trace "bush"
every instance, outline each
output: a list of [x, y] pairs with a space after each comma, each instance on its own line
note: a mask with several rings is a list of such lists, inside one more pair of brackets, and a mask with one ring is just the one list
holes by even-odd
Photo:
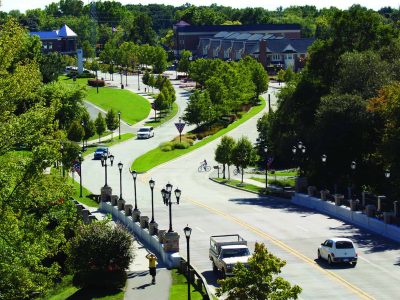
[[103, 80], [89, 79], [88, 81], [88, 85], [94, 87], [104, 87], [105, 85], [105, 81]]
[[174, 143], [174, 149], [186, 149], [190, 147], [190, 144], [188, 142], [182, 141], [183, 142], [178, 142]]
[[75, 274], [73, 278], [73, 285], [83, 288], [98, 289], [110, 289], [108, 290], [123, 288], [125, 285], [127, 278], [127, 273], [123, 270], [107, 271], [101, 270], [92, 270], [88, 271], [82, 271]]
[[160, 145], [160, 149], [164, 152], [172, 151], [174, 149], [174, 145], [173, 142], [165, 142]]
[[67, 75], [69, 78], [73, 78], [75, 76], [77, 78], [95, 78], [95, 75], [86, 70], [85, 70], [80, 74], [78, 74], [77, 71], [72, 71], [67, 74]]

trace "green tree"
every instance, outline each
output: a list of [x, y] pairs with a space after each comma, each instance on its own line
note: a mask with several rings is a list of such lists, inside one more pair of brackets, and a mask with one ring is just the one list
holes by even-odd
[[119, 124], [119, 120], [118, 116], [113, 109], [110, 109], [107, 113], [105, 119], [106, 124], [109, 131], [110, 130], [112, 133], [112, 140], [113, 138], [114, 129], [115, 130], [118, 128]]
[[256, 154], [252, 144], [248, 138], [246, 137], [240, 137], [232, 151], [232, 156], [231, 156], [233, 164], [241, 169], [241, 183], [243, 184], [244, 169], [256, 161]]
[[189, 97], [189, 102], [185, 110], [185, 113], [183, 119], [189, 124], [195, 124], [199, 126], [203, 123], [207, 122], [210, 119], [212, 104], [210, 97], [207, 91], [204, 92], [196, 91]]
[[68, 131], [68, 136], [67, 134], [68, 139], [72, 141], [79, 142], [83, 139], [85, 133], [84, 130], [83, 126], [81, 125], [79, 121], [76, 121], [72, 122]]
[[142, 80], [143, 84], [148, 85], [149, 85], [150, 75], [150, 73], [146, 70], [142, 77]]
[[180, 54], [180, 60], [179, 60], [177, 69], [180, 73], [181, 72], [187, 73], [189, 69], [190, 61], [190, 60], [192, 56], [192, 52], [188, 50], [183, 50]]
[[162, 47], [158, 46], [153, 49], [152, 60], [153, 72], [156, 73], [160, 74], [164, 72], [166, 70], [167, 66], [167, 54], [165, 50]]
[[256, 243], [254, 252], [248, 263], [248, 269], [243, 264], [239, 264], [233, 269], [234, 276], [226, 279], [220, 280], [221, 287], [217, 288], [217, 295], [218, 297], [227, 292], [227, 300], [240, 299], [247, 299], [251, 300], [266, 299], [297, 299], [302, 290], [299, 286], [295, 285], [293, 287], [290, 283], [280, 276], [281, 270], [286, 264], [286, 262], [270, 253], [267, 249], [264, 244]]
[[120, 288], [125, 286], [126, 278], [126, 271], [134, 257], [133, 248], [133, 239], [131, 234], [124, 228], [120, 225], [113, 226], [109, 221], [101, 221], [85, 225], [80, 226], [75, 237], [71, 239], [68, 245], [68, 261], [70, 266], [75, 274], [75, 279], [81, 287], [91, 287]]
[[97, 133], [99, 137], [99, 141], [100, 143], [100, 139], [101, 135], [105, 132], [106, 128], [106, 123], [101, 113], [99, 111], [98, 116], [95, 121], [96, 133]]
[[43, 78], [43, 82], [46, 83], [51, 82], [57, 80], [58, 76], [63, 73], [66, 65], [64, 60], [62, 56], [56, 52], [51, 52], [51, 53], [43, 55], [41, 60], [40, 63], [40, 70], [42, 74]]
[[232, 154], [234, 147], [235, 149], [236, 144], [235, 140], [231, 137], [227, 136], [222, 137], [222, 138], [215, 151], [215, 160], [223, 165], [223, 177], [225, 180], [225, 167], [227, 164], [228, 170], [228, 179], [230, 179], [230, 173], [229, 168], [232, 163]]

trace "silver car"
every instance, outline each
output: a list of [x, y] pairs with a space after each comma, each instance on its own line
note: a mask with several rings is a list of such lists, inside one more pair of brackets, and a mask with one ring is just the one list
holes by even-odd
[[138, 139], [149, 138], [154, 137], [154, 128], [150, 126], [144, 126], [139, 129], [137, 133], [137, 137]]

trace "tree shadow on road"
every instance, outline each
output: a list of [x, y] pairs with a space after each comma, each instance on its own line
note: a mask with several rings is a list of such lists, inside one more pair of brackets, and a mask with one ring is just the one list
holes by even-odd
[[247, 198], [236, 198], [228, 200], [237, 204], [249, 205], [253, 205], [260, 206], [272, 209], [277, 209], [289, 212], [303, 214], [305, 218], [306, 216], [315, 214], [317, 213], [309, 209], [291, 204], [289, 200], [268, 196], [269, 197]]

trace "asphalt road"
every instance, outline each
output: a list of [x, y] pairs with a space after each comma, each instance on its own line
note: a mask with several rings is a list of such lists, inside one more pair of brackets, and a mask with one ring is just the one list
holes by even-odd
[[[181, 256], [186, 257], [186, 244], [183, 238], [183, 229], [187, 224], [193, 228], [191, 239], [191, 261], [194, 267], [204, 275], [210, 285], [215, 285], [216, 278], [212, 271], [208, 255], [209, 239], [210, 235], [237, 233], [249, 241], [250, 247], [253, 251], [255, 242], [263, 242], [273, 254], [287, 261], [287, 265], [283, 269], [282, 276], [293, 284], [299, 284], [303, 289], [300, 299], [397, 299], [400, 291], [400, 245], [389, 241], [338, 220], [292, 205], [286, 200], [260, 197], [246, 192], [222, 186], [209, 180], [210, 173], [197, 171], [200, 162], [205, 159], [213, 165], [214, 152], [218, 139], [199, 149], [138, 176], [137, 187], [137, 202], [142, 214], [150, 216], [151, 212], [150, 191], [148, 181], [151, 177], [156, 181], [155, 194], [155, 219], [161, 229], [168, 229], [168, 210], [162, 203], [160, 190], [168, 182], [182, 190], [181, 204], [173, 206], [173, 229], [181, 234]], [[129, 203], [133, 203], [133, 181], [127, 168], [136, 157], [155, 147], [162, 141], [169, 140], [178, 133], [171, 121], [156, 130], [156, 137], [148, 140], [132, 140], [112, 147], [111, 152], [116, 156], [116, 162], [122, 161], [124, 165], [123, 174], [123, 198]], [[325, 263], [316, 260], [317, 246], [327, 238], [333, 236], [351, 238], [358, 245], [359, 262], [356, 268], [341, 266], [330, 267]], [[86, 160], [82, 168], [84, 185], [92, 191], [98, 194], [104, 182], [104, 172], [99, 161]], [[245, 135], [253, 140], [257, 137], [256, 123], [261, 114], [227, 134], [236, 138]], [[108, 182], [113, 188], [113, 194], [119, 194], [119, 174], [115, 164], [108, 172]], [[177, 102], [183, 109], [186, 101], [186, 94], [178, 93]]]

